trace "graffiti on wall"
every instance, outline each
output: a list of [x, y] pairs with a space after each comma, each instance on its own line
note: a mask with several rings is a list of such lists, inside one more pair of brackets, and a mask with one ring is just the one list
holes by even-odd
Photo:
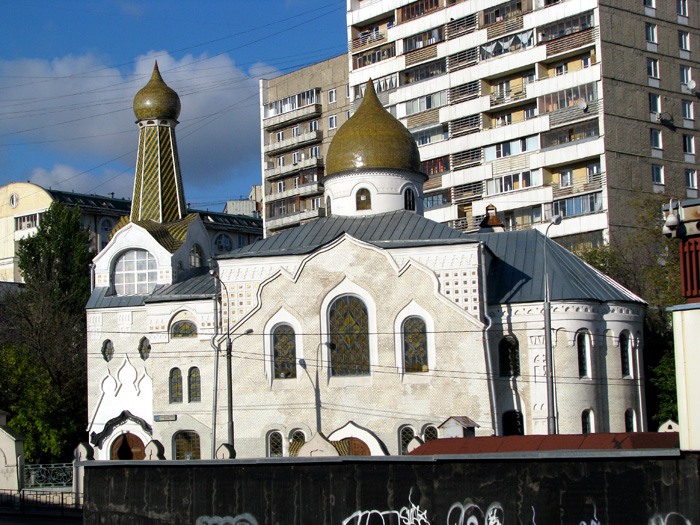
[[343, 521], [341, 525], [383, 525], [386, 523], [395, 523], [390, 519], [386, 520], [392, 516], [397, 518], [400, 525], [431, 525], [426, 516], [427, 511], [421, 509], [411, 501], [412, 489], [408, 496], [409, 506], [405, 506], [398, 510], [358, 510]]
[[218, 516], [201, 516], [197, 518], [195, 525], [258, 525], [258, 522], [255, 517], [248, 513], [245, 513], [234, 516], [236, 517], [226, 516], [222, 517]]

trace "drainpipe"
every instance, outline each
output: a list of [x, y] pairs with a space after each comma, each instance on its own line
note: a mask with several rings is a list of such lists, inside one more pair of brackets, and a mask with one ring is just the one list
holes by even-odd
[[643, 386], [643, 360], [642, 345], [641, 338], [636, 340], [636, 351], [634, 356], [636, 364], [636, 373], [638, 393], [639, 410], [638, 427], [637, 425], [638, 431], [644, 432], [648, 431], [646, 419], [645, 402], [645, 392]]
[[90, 288], [91, 292], [94, 291], [95, 285], [95, 278], [94, 274], [95, 268], [95, 264], [91, 262], [90, 267]]
[[485, 264], [485, 247], [483, 241], [480, 244], [480, 264], [483, 295], [482, 301], [483, 309], [483, 315], [487, 322], [483, 330], [483, 337], [486, 361], [487, 369], [487, 378], [489, 389], [489, 393], [491, 400], [492, 424], [495, 436], [501, 435], [497, 409], [496, 396], [493, 369], [494, 371], [493, 359], [489, 340], [488, 333], [492, 326], [492, 320], [488, 313], [487, 286], [487, 280]]
[[211, 339], [211, 346], [215, 353], [214, 368], [213, 391], [212, 414], [211, 447], [211, 459], [216, 459], [216, 429], [217, 419], [218, 373], [219, 349], [215, 341], [218, 334], [218, 292], [213, 293], [214, 323], [214, 333]]

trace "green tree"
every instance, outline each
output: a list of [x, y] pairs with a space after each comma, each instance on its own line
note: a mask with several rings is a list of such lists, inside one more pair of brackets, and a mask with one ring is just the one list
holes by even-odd
[[0, 397], [12, 414], [8, 425], [26, 436], [25, 451], [28, 460], [35, 462], [66, 460], [71, 458], [73, 449], [84, 437], [87, 404], [86, 391], [86, 344], [85, 305], [90, 295], [90, 266], [93, 255], [90, 246], [90, 232], [81, 225], [79, 208], [69, 210], [61, 203], [54, 203], [41, 218], [37, 233], [33, 236], [20, 241], [18, 249], [18, 264], [25, 282], [24, 290], [6, 295], [6, 327], [0, 362]]
[[[648, 303], [644, 326], [644, 345], [645, 385], [648, 414], [657, 425], [669, 419], [677, 420], [674, 359], [673, 354], [673, 334], [670, 315], [666, 309], [670, 306], [685, 303], [680, 284], [680, 258], [677, 242], [662, 236], [661, 231], [664, 219], [661, 210], [666, 198], [646, 195], [638, 198], [630, 204], [639, 211], [636, 221], [637, 228], [616, 237], [613, 244], [584, 250], [577, 255], [641, 297]], [[650, 428], [654, 427], [649, 420]]]

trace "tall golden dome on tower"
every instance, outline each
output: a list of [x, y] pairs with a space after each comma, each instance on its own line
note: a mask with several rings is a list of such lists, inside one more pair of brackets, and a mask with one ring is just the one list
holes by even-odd
[[376, 94], [371, 78], [366, 85], [364, 99], [355, 114], [338, 130], [329, 147], [326, 162], [326, 176], [347, 170], [381, 168], [388, 169], [404, 169], [416, 172], [420, 170], [420, 157], [416, 141], [404, 125], [384, 109]]
[[171, 119], [176, 120], [180, 114], [181, 106], [178, 94], [165, 83], [160, 75], [157, 62], [156, 61], [152, 76], [148, 83], [137, 93], [134, 99], [133, 106], [134, 113], [138, 120], [153, 118], [154, 119]]

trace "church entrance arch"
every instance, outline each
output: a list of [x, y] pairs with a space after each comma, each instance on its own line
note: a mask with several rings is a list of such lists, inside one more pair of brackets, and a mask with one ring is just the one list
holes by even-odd
[[143, 443], [139, 437], [133, 434], [126, 432], [128, 433], [121, 434], [113, 443], [111, 447], [110, 459], [115, 460], [140, 460], [145, 458], [145, 448]]

